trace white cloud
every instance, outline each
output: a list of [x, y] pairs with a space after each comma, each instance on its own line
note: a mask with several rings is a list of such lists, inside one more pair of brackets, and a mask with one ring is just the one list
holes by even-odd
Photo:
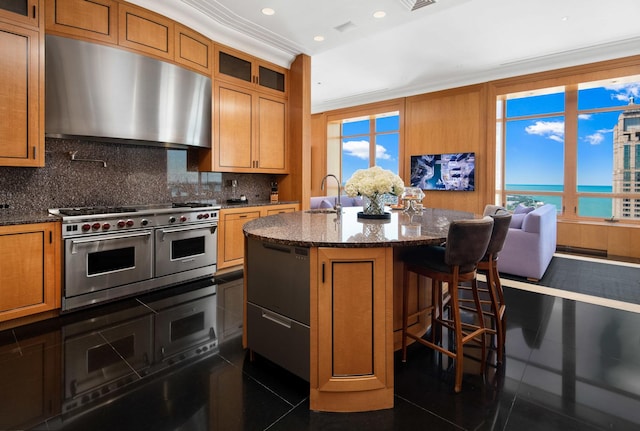
[[608, 86], [605, 86], [605, 89], [617, 92], [611, 95], [612, 99], [625, 102], [629, 102], [631, 97], [634, 97], [636, 103], [640, 102], [638, 99], [640, 95], [640, 83], [636, 82], [632, 83], [627, 83]]
[[[365, 160], [369, 160], [369, 147], [370, 145], [368, 141], [348, 141], [343, 143], [343, 150], [347, 155], [355, 157], [361, 159]], [[388, 154], [386, 148], [381, 145], [376, 145], [376, 159], [385, 160], [391, 160], [393, 159], [392, 155]]]
[[387, 151], [385, 147], [381, 145], [376, 145], [376, 159], [388, 160], [392, 160], [392, 156], [385, 151]]
[[564, 121], [537, 121], [532, 125], [530, 125], [525, 128], [525, 130], [528, 134], [535, 135], [539, 135], [558, 142], [564, 142]]
[[587, 142], [591, 145], [598, 145], [602, 143], [605, 139], [605, 134], [612, 133], [614, 129], [601, 129], [590, 135], [589, 135], [584, 138], [586, 142]]
[[578, 117], [581, 120], [590, 120], [592, 116], [591, 114], [579, 114]]
[[594, 133], [594, 134], [586, 136], [585, 139], [590, 145], [597, 145], [601, 144], [604, 140], [604, 137], [602, 133], [598, 132]]
[[343, 150], [347, 155], [355, 157], [360, 159], [369, 160], [369, 141], [349, 141], [347, 142], [343, 142]]

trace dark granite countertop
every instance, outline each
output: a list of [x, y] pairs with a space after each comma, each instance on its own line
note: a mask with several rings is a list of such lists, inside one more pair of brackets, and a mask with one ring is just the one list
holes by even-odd
[[365, 247], [384, 247], [430, 245], [441, 243], [446, 237], [450, 221], [475, 217], [473, 213], [441, 209], [425, 208], [421, 213], [411, 214], [401, 211], [391, 211], [391, 218], [387, 220], [365, 220], [357, 218], [357, 212], [362, 211], [362, 207], [344, 207], [341, 214], [329, 212], [300, 211], [264, 217], [247, 222], [243, 228], [245, 236], [285, 245], [312, 247], [342, 247], [346, 248]]
[[35, 212], [25, 212], [17, 210], [0, 210], [0, 226], [4, 226], [24, 224], [28, 224], [61, 221], [59, 217], [50, 215], [47, 210]]
[[[39, 223], [57, 221], [61, 221], [60, 217], [48, 214], [48, 210], [46, 210], [31, 212], [15, 209], [0, 209], [0, 226], [4, 226]], [[272, 203], [268, 201], [263, 201], [259, 202], [252, 202], [248, 204], [221, 204], [221, 209], [249, 207], [266, 206], [289, 204], [298, 204], [298, 201], [283, 201], [276, 203]]]
[[229, 204], [225, 202], [221, 202], [221, 208], [223, 209], [242, 208], [247, 207], [268, 206], [281, 205], [298, 204], [298, 201], [280, 201], [276, 203], [272, 203], [269, 201], [252, 201], [245, 204]]

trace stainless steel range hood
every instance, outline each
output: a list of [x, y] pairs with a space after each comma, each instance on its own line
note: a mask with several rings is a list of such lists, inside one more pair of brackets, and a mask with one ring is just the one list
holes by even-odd
[[115, 48], [51, 35], [46, 35], [46, 88], [45, 135], [51, 137], [69, 137], [134, 144], [158, 145], [177, 148], [186, 148], [186, 146], [211, 147], [211, 78], [165, 62]]

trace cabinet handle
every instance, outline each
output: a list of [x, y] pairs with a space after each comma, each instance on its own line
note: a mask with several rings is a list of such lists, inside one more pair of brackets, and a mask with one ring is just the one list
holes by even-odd
[[282, 318], [282, 317], [264, 310], [262, 310], [262, 318], [263, 318], [277, 324], [282, 326], [288, 329], [291, 329], [291, 325], [292, 321], [291, 320]]
[[325, 283], [325, 264], [323, 261], [322, 266], [322, 271], [321, 269], [322, 275], [322, 283]]
[[37, 159], [37, 147], [35, 146], [33, 146], [33, 158], [36, 159]]
[[35, 4], [32, 8], [32, 15], [35, 20], [36, 17], [36, 8]]
[[246, 213], [245, 215], [240, 215], [239, 218], [246, 218], [247, 217]]
[[53, 231], [49, 231], [49, 243], [51, 244], [53, 243], [52, 232]]

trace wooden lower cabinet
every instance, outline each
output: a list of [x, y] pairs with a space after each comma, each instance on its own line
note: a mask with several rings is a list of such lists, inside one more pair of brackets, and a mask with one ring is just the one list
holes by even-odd
[[256, 207], [251, 208], [231, 209], [222, 209], [220, 215], [218, 237], [218, 257], [217, 268], [218, 270], [242, 264], [244, 260], [244, 236], [242, 228], [245, 223], [249, 221], [260, 217], [260, 209]]
[[256, 207], [245, 207], [222, 209], [220, 213], [220, 217], [218, 229], [218, 254], [217, 269], [219, 270], [243, 264], [244, 260], [244, 240], [243, 225], [249, 221], [261, 217], [287, 212], [293, 212], [298, 210], [298, 204], [278, 204]]
[[61, 300], [61, 236], [59, 223], [38, 223], [0, 227], [0, 322], [60, 308]]
[[311, 410], [342, 412], [364, 411], [393, 408], [394, 373], [393, 368], [393, 248], [324, 248], [312, 249], [310, 316], [311, 339], [310, 406]]

